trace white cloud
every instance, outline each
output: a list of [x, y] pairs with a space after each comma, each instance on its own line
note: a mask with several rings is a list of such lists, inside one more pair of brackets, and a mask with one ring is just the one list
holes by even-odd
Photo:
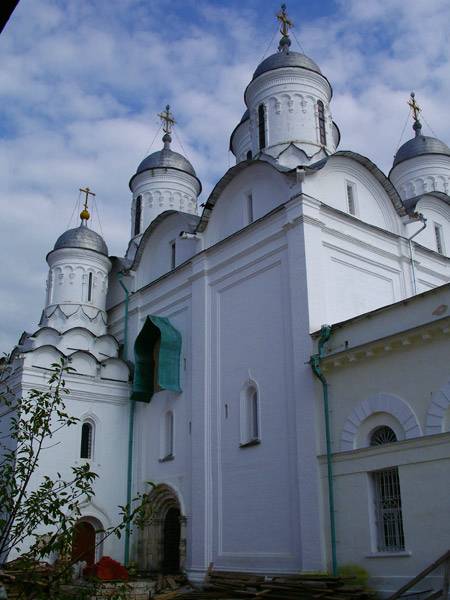
[[[128, 181], [146, 152], [159, 126], [156, 115], [168, 101], [176, 114], [178, 135], [207, 192], [229, 166], [228, 142], [230, 134], [244, 110], [243, 93], [276, 28], [273, 3], [233, 2], [174, 2], [169, 6], [162, 0], [82, 0], [21, 0], [0, 39], [0, 107], [2, 134], [0, 141], [0, 198], [3, 216], [1, 241], [2, 277], [0, 288], [3, 322], [0, 335], [0, 349], [9, 350], [23, 329], [32, 330], [36, 326], [43, 304], [46, 273], [45, 255], [68, 224], [81, 185], [88, 185], [97, 192], [104, 234], [112, 254], [122, 254], [128, 242], [130, 202]], [[305, 23], [300, 6], [292, 6], [296, 32], [307, 52], [318, 63], [334, 87], [333, 113], [342, 133], [342, 147], [363, 153], [388, 171], [408, 112], [406, 103], [411, 88], [416, 91], [426, 117], [441, 138], [450, 141], [450, 124], [445, 113], [450, 86], [450, 63], [448, 38], [449, 0], [371, 0], [339, 0], [335, 12]], [[153, 150], [162, 145], [158, 137]], [[276, 40], [269, 52], [276, 50]]]

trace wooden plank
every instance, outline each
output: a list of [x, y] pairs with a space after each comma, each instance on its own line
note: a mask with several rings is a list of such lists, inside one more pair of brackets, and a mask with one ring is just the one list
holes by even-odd
[[386, 600], [398, 600], [404, 593], [412, 588], [429, 574], [442, 564], [450, 559], [450, 549], [445, 553], [406, 584]]

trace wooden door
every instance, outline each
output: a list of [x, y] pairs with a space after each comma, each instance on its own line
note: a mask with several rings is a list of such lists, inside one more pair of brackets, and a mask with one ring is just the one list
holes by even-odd
[[94, 526], [90, 523], [86, 521], [81, 521], [75, 525], [72, 549], [72, 560], [80, 561], [84, 561], [89, 565], [93, 565], [95, 562], [95, 545], [96, 535]]
[[177, 508], [170, 508], [168, 511], [164, 521], [164, 528], [163, 533], [164, 537], [163, 542], [163, 554], [162, 569], [164, 573], [171, 574], [175, 574], [179, 572], [180, 566], [180, 539], [181, 535], [180, 512]]

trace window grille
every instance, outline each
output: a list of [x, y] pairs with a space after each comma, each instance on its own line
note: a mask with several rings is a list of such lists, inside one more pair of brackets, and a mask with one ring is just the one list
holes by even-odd
[[324, 146], [326, 146], [326, 135], [325, 120], [324, 105], [322, 101], [318, 99], [317, 105], [318, 111], [319, 131], [320, 139], [320, 143]]
[[354, 191], [354, 185], [348, 182], [347, 183], [346, 187], [347, 193], [347, 206], [349, 214], [354, 215], [356, 214], [355, 198]]
[[93, 276], [92, 272], [89, 272], [88, 281], [88, 301], [91, 302], [92, 300], [92, 294], [93, 280]]
[[403, 551], [405, 548], [401, 501], [399, 475], [397, 466], [372, 473], [374, 493], [375, 517], [377, 540], [377, 552], [392, 552]]
[[259, 143], [260, 149], [265, 148], [266, 144], [265, 118], [265, 109], [264, 104], [260, 104], [258, 108], [258, 115], [259, 137]]
[[436, 245], [437, 252], [441, 254], [444, 254], [443, 242], [442, 237], [442, 226], [436, 223], [434, 225], [434, 229]]
[[92, 459], [93, 441], [93, 425], [88, 422], [84, 422], [82, 426], [81, 441], [80, 458]]
[[397, 437], [394, 431], [390, 427], [386, 426], [380, 426], [375, 429], [372, 433], [370, 437], [370, 446], [376, 446], [395, 442], [397, 441]]
[[134, 235], [138, 235], [140, 232], [141, 224], [142, 202], [142, 197], [140, 194], [136, 199], [135, 210], [134, 231]]

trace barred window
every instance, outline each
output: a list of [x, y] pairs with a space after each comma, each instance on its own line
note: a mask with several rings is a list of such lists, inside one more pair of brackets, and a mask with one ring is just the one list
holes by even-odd
[[390, 427], [386, 426], [380, 426], [373, 430], [370, 437], [370, 446], [376, 446], [395, 442], [397, 441], [397, 437], [394, 431]]
[[374, 505], [375, 513], [376, 537], [376, 546], [378, 552], [394, 552], [403, 551], [405, 547], [399, 475], [397, 466], [392, 468], [377, 471], [372, 473]]
[[324, 146], [326, 146], [326, 135], [325, 122], [324, 105], [322, 101], [318, 100], [317, 104], [318, 112], [319, 131], [320, 139], [320, 143]]
[[91, 459], [93, 454], [93, 449], [94, 427], [91, 422], [85, 422], [82, 424], [81, 439], [80, 458]]

